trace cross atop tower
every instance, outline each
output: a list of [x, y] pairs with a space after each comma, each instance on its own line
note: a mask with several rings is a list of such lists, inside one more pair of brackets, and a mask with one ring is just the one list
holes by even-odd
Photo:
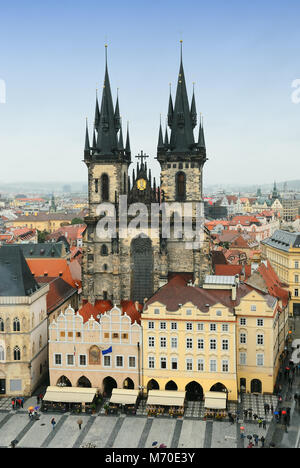
[[136, 156], [135, 157], [141, 160], [141, 164], [142, 166], [144, 162], [144, 158], [145, 159], [150, 157], [148, 155], [143, 153], [143, 150], [141, 150], [141, 154], [139, 154]]

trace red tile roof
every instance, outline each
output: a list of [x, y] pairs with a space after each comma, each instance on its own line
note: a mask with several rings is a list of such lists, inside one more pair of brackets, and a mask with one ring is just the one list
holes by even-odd
[[[99, 321], [98, 315], [101, 315], [105, 313], [110, 311], [113, 307], [112, 301], [102, 300], [97, 300], [94, 306], [88, 302], [81, 307], [78, 312], [83, 318], [85, 322], [89, 320], [91, 316], [97, 321]], [[139, 325], [140, 323], [141, 312], [144, 307], [140, 304], [136, 304], [132, 301], [126, 301], [121, 301], [121, 306], [122, 314], [127, 314], [131, 319], [131, 323], [137, 322]]]
[[41, 276], [43, 277], [34, 277], [38, 283], [49, 284], [49, 291], [46, 298], [47, 304], [47, 310], [48, 314], [52, 312], [63, 304], [66, 300], [70, 298], [75, 294], [77, 294], [77, 289], [73, 288], [66, 282], [61, 278], [55, 278], [47, 277]]
[[239, 273], [240, 279], [242, 279], [243, 271], [245, 271], [245, 279], [249, 278], [251, 275], [251, 265], [244, 265], [246, 266], [240, 265], [234, 265], [230, 264], [224, 265], [219, 264], [215, 265], [215, 275], [220, 276], [234, 276]]

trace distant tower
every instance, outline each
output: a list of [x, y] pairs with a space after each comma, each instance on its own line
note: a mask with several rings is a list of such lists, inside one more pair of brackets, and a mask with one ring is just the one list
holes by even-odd
[[51, 203], [50, 207], [49, 212], [54, 212], [52, 213], [56, 212], [57, 208], [55, 202], [54, 194], [53, 193], [51, 199]]

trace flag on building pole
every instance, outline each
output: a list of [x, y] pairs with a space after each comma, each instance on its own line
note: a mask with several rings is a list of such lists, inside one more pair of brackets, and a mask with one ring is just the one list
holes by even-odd
[[76, 347], [74, 345], [74, 357], [76, 354]]
[[104, 355], [112, 352], [112, 347], [111, 345], [108, 349], [104, 350], [102, 350], [102, 355]]

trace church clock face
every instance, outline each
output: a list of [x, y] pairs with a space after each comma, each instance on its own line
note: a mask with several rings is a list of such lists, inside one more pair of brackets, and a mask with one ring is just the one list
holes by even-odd
[[142, 178], [140, 179], [138, 179], [137, 182], [137, 188], [141, 191], [145, 190], [146, 188], [146, 180]]

